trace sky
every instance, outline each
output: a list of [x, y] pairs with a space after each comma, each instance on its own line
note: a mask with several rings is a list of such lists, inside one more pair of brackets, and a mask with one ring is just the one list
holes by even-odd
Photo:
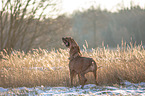
[[[57, 15], [62, 14], [71, 14], [76, 11], [78, 11], [76, 10], [82, 11], [86, 10], [92, 6], [96, 7], [97, 9], [98, 5], [100, 9], [103, 10], [107, 10], [111, 12], [116, 12], [122, 8], [125, 7], [126, 9], [126, 7], [130, 8], [131, 4], [132, 1], [134, 3], [131, 5], [138, 5], [142, 8], [145, 8], [145, 0], [54, 0], [54, 2], [59, 1], [59, 3], [56, 3], [60, 6], [59, 7], [60, 12], [58, 13], [52, 12], [53, 15], [54, 13], [54, 17], [57, 17]], [[49, 11], [48, 10], [47, 8], [45, 13], [48, 14]], [[41, 13], [43, 11], [41, 10], [37, 13]], [[1, 7], [2, 6], [1, 4], [1, 0], [0, 1], [0, 5]], [[2, 10], [2, 8], [0, 7], [0, 10]]]
[[68, 13], [70, 14], [77, 10], [83, 11], [84, 10], [89, 8], [91, 8], [89, 7], [93, 5], [94, 7], [101, 6], [99, 7], [103, 10], [105, 9], [112, 12], [116, 12], [121, 9], [122, 5], [124, 7], [128, 7], [128, 9], [131, 5], [130, 1], [131, 2], [132, 1], [134, 6], [135, 5], [140, 5], [141, 8], [145, 8], [145, 0], [66, 0], [62, 0], [62, 9], [64, 13]]

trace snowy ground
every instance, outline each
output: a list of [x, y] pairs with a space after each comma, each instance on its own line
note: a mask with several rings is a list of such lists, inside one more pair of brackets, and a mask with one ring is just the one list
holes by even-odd
[[123, 86], [97, 86], [93, 84], [89, 84], [84, 86], [84, 89], [81, 89], [81, 86], [73, 87], [72, 88], [68, 87], [47, 87], [41, 86], [30, 88], [25, 87], [15, 88], [4, 88], [0, 87], [0, 95], [24, 95], [29, 96], [33, 95], [34, 96], [34, 95], [45, 96], [52, 96], [52, 95], [54, 96], [59, 95], [63, 96], [70, 95], [68, 96], [77, 95], [86, 95], [84, 96], [88, 95], [90, 96], [90, 95], [94, 96], [92, 95], [136, 95], [145, 96], [145, 82], [144, 82], [137, 84], [131, 83], [126, 81]]

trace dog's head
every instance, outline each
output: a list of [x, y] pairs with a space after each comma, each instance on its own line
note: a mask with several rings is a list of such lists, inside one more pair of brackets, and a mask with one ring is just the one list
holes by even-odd
[[62, 40], [66, 47], [69, 48], [76, 46], [77, 46], [77, 43], [74, 41], [75, 40], [70, 37], [63, 37]]

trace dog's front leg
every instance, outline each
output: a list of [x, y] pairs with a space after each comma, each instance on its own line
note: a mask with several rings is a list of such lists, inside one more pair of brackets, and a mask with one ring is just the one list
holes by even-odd
[[71, 84], [71, 88], [73, 85], [73, 79], [76, 74], [76, 72], [72, 70], [70, 70], [70, 74]]
[[70, 76], [71, 82], [71, 88], [73, 85], [73, 74], [74, 73], [70, 72]]

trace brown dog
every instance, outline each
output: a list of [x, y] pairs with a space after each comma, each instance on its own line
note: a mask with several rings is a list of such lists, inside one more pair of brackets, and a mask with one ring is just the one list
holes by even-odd
[[69, 61], [70, 59], [69, 64], [70, 75], [71, 81], [71, 87], [73, 84], [73, 77], [77, 75], [78, 73], [79, 81], [79, 83], [83, 86], [80, 88], [83, 88], [87, 80], [85, 76], [85, 74], [89, 72], [93, 72], [95, 78], [95, 82], [97, 85], [97, 67], [96, 63], [92, 58], [82, 57], [80, 51], [80, 49], [77, 43], [70, 37], [64, 37], [66, 38], [62, 38], [62, 40], [67, 48], [71, 49], [70, 50], [69, 55], [70, 53]]

